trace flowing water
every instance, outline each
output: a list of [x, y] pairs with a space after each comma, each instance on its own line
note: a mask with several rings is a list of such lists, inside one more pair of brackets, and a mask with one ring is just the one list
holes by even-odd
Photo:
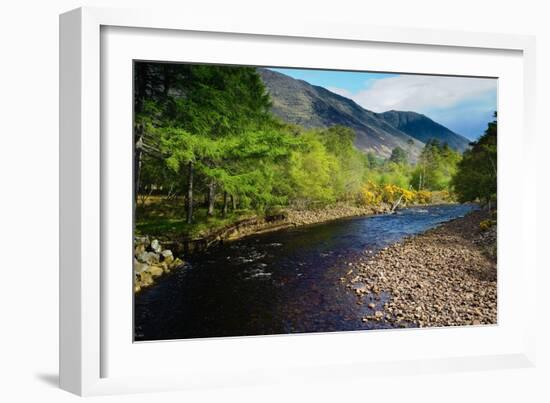
[[[442, 205], [401, 209], [396, 214], [344, 219], [253, 236], [241, 240], [229, 242], [188, 258], [189, 266], [160, 278], [154, 286], [139, 293], [135, 298], [135, 341], [292, 333], [340, 331], [392, 327], [387, 321], [362, 323], [361, 318], [370, 311], [367, 305], [371, 300], [359, 305], [354, 292], [346, 287], [340, 279], [351, 269], [347, 264], [366, 251], [375, 252], [410, 235], [421, 233], [443, 222], [463, 216], [476, 207], [472, 205]], [[372, 300], [379, 308], [389, 296], [383, 294]]]

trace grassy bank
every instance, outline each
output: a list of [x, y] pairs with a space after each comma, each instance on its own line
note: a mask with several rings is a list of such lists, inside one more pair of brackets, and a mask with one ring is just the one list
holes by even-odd
[[184, 237], [195, 238], [207, 235], [209, 233], [226, 227], [240, 220], [253, 217], [257, 214], [250, 210], [241, 210], [229, 211], [224, 218], [220, 213], [208, 218], [206, 207], [198, 206], [195, 209], [193, 224], [187, 224], [185, 216], [185, 201], [184, 197], [169, 198], [161, 196], [149, 196], [145, 202], [138, 203], [136, 210], [136, 235], [147, 235], [158, 238], [165, 239], [172, 239]]

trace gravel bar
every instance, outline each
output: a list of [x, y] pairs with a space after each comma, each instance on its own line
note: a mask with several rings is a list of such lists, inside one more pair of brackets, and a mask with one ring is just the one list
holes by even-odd
[[496, 249], [496, 226], [484, 231], [480, 229], [480, 222], [490, 217], [488, 212], [479, 210], [457, 219], [445, 223], [424, 233], [406, 238], [402, 241], [384, 249], [372, 256], [369, 251], [365, 251], [365, 255], [354, 262], [346, 279], [349, 288], [356, 292], [359, 304], [387, 293], [390, 297], [380, 310], [376, 310], [362, 318], [362, 322], [375, 321], [386, 321], [389, 327], [430, 327], [497, 324], [497, 267], [495, 254], [488, 251]]

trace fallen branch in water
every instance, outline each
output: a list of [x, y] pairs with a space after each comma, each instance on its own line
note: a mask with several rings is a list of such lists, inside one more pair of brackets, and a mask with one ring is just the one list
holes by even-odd
[[392, 207], [390, 211], [390, 214], [394, 213], [396, 208], [398, 207], [403, 197], [403, 194], [401, 194], [401, 195], [394, 205]]

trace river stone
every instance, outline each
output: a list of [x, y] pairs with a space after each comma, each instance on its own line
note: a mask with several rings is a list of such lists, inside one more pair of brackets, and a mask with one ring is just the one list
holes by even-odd
[[162, 250], [160, 243], [157, 239], [155, 239], [151, 242], [151, 246], [150, 244], [152, 250], [157, 253], [160, 253]]
[[170, 264], [170, 268], [176, 268], [184, 264], [184, 262], [179, 258], [175, 258], [173, 262]]
[[142, 236], [144, 237], [135, 237], [135, 245], [142, 244], [147, 248], [150, 244], [150, 241], [148, 237], [146, 236]]
[[138, 256], [145, 252], [146, 248], [145, 244], [141, 243], [136, 243], [135, 252], [134, 250], [135, 256]]
[[163, 267], [155, 265], [149, 268], [148, 271], [153, 277], [157, 277], [163, 274], [164, 270]]
[[161, 257], [163, 262], [166, 262], [167, 265], [169, 265], [174, 261], [174, 257], [172, 251], [170, 250], [165, 250], [161, 252]]
[[144, 252], [136, 257], [138, 260], [145, 263], [150, 264], [158, 263], [159, 261], [159, 257], [156, 253], [152, 252]]
[[149, 267], [149, 265], [148, 264], [136, 261], [134, 261], [134, 273], [138, 274], [143, 272], [146, 271]]
[[150, 286], [153, 282], [153, 280], [151, 274], [147, 271], [140, 273], [139, 276], [140, 281], [139, 283], [141, 287], [145, 287]]

